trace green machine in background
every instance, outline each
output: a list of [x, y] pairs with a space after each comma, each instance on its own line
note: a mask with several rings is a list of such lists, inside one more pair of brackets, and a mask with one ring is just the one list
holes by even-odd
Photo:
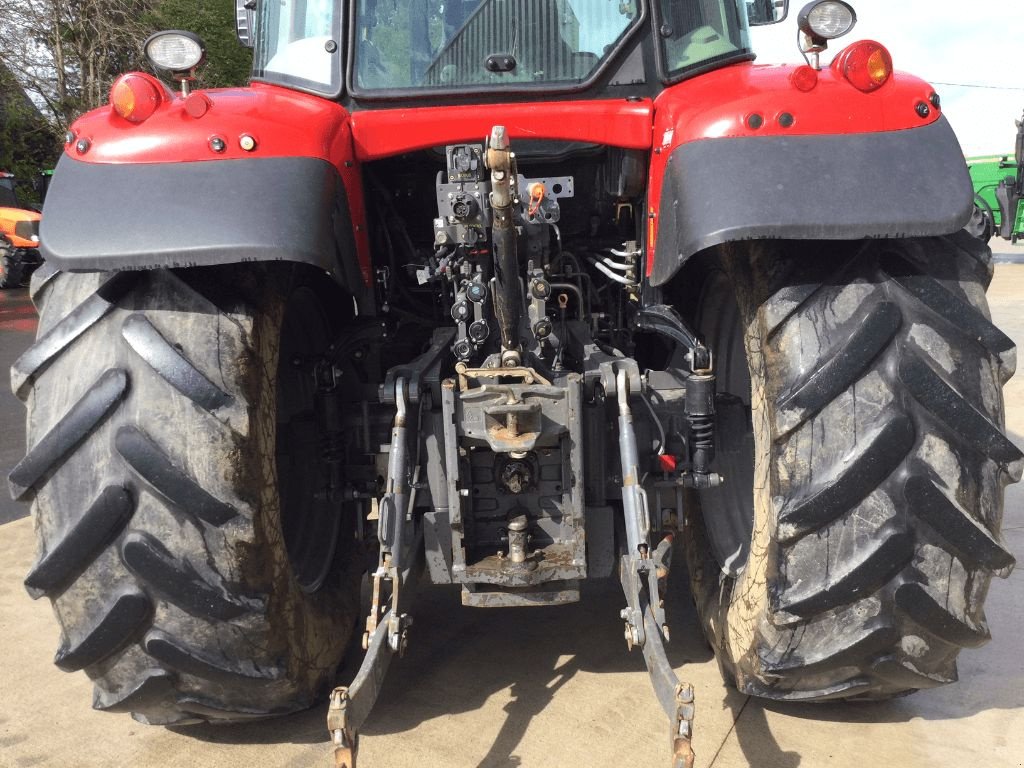
[[1015, 152], [1012, 158], [1008, 155], [968, 158], [967, 162], [975, 191], [975, 214], [967, 228], [974, 234], [985, 241], [996, 235], [1015, 244], [1024, 231], [1024, 119], [1016, 121], [1017, 129]]
[[53, 169], [48, 169], [40, 172], [35, 181], [36, 191], [39, 197], [40, 207], [44, 202], [54, 173]]

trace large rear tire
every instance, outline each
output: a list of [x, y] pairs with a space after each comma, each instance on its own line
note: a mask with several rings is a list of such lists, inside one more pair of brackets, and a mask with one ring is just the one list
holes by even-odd
[[991, 278], [990, 253], [985, 245], [963, 232], [947, 238], [853, 243], [759, 243], [720, 248], [704, 264], [702, 294], [694, 320], [715, 352], [721, 392], [720, 468], [728, 487], [701, 492], [698, 514], [687, 516], [686, 541], [693, 590], [703, 624], [726, 679], [748, 694], [790, 701], [888, 697], [957, 680], [957, 653], [990, 639], [983, 608], [991, 574], [1007, 575], [1015, 560], [999, 541], [1004, 486], [1021, 478], [1022, 454], [1004, 435], [1002, 388], [1016, 367], [1014, 343], [990, 323], [984, 293]]
[[230, 268], [109, 274], [63, 274], [44, 266], [33, 279], [32, 296], [41, 311], [38, 340], [13, 366], [12, 388], [28, 404], [28, 454], [9, 475], [13, 496], [31, 500], [41, 555], [24, 582], [32, 596], [49, 596], [64, 636], [54, 662], [64, 670], [84, 670], [94, 682], [94, 708], [130, 712], [140, 721], [158, 724], [240, 720], [295, 711], [312, 705], [328, 688], [358, 614], [358, 585], [363, 563], [354, 534], [354, 518], [343, 510], [336, 546], [326, 549], [301, 531], [334, 531], [338, 525], [323, 526], [323, 504], [304, 499], [318, 489], [313, 476], [289, 477], [291, 465], [315, 466], [315, 451], [298, 462], [290, 460], [287, 435], [315, 423], [311, 379], [292, 363], [322, 351], [331, 338], [313, 291], [288, 285], [292, 275]]

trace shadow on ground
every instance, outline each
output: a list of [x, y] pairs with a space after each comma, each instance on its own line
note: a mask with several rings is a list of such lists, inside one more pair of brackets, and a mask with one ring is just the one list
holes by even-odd
[[[414, 606], [415, 624], [409, 651], [404, 658], [393, 662], [378, 702], [362, 733], [369, 735], [399, 734], [424, 721], [478, 708], [497, 691], [509, 690], [512, 700], [505, 706], [505, 722], [482, 766], [511, 765], [509, 756], [521, 740], [532, 719], [548, 705], [557, 691], [580, 671], [603, 673], [644, 670], [642, 655], [627, 650], [618, 613], [625, 604], [618, 582], [609, 580], [585, 584], [581, 602], [565, 606], [493, 610], [462, 607], [456, 587], [423, 587]], [[205, 725], [180, 729], [182, 733], [216, 743], [261, 743], [326, 741], [325, 708], [321, 707], [279, 720], [223, 728]], [[669, 658], [674, 667], [709, 661], [713, 656], [698, 629], [689, 591], [680, 583], [668, 607], [673, 640], [669, 647]], [[338, 675], [337, 685], [347, 684], [355, 676], [363, 653], [350, 650]], [[685, 572], [673, 573], [672, 582], [685, 582]]]
[[[509, 768], [520, 765], [515, 753], [533, 719], [549, 705], [557, 691], [579, 672], [606, 674], [644, 669], [640, 654], [626, 651], [617, 614], [624, 603], [618, 584], [610, 580], [585, 585], [582, 602], [570, 606], [493, 611], [461, 607], [455, 588], [425, 587], [415, 606], [415, 635], [408, 655], [393, 664], [377, 704], [363, 731], [366, 736], [401, 735], [425, 721], [477, 709], [494, 693], [507, 690], [511, 699], [504, 707], [504, 720], [479, 768]], [[965, 652], [960, 661], [965, 679], [959, 684], [890, 701], [814, 704], [790, 704], [752, 699], [721, 685], [698, 690], [698, 734], [701, 711], [729, 709], [737, 742], [748, 764], [762, 768], [798, 768], [802, 756], [778, 743], [776, 717], [821, 722], [856, 724], [900, 723], [912, 720], [958, 720], [988, 709], [1024, 709], [1024, 688], [1014, 685], [994, 686], [983, 650]], [[215, 743], [327, 743], [325, 703], [309, 711], [278, 720], [229, 728], [206, 726], [182, 730], [190, 736]], [[673, 571], [673, 593], [668, 605], [673, 640], [669, 658], [683, 679], [687, 678], [686, 664], [709, 664], [714, 659], [700, 632], [682, 568]], [[992, 609], [1001, 613], [1001, 635], [1024, 635], [1024, 616], [1002, 601]], [[351, 651], [339, 673], [338, 684], [347, 684], [356, 673], [362, 652]], [[702, 764], [709, 766], [720, 743], [698, 743]], [[1009, 542], [1023, 558], [1024, 534]]]

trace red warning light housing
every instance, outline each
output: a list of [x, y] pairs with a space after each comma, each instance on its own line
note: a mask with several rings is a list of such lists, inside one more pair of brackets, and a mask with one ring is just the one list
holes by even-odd
[[119, 116], [133, 123], [140, 123], [152, 116], [164, 101], [166, 92], [159, 80], [143, 73], [129, 73], [118, 78], [113, 84], [110, 94], [110, 104]]
[[841, 52], [832, 63], [831, 67], [862, 92], [869, 93], [882, 87], [891, 77], [893, 70], [892, 57], [888, 50], [878, 42], [865, 40], [853, 44]]

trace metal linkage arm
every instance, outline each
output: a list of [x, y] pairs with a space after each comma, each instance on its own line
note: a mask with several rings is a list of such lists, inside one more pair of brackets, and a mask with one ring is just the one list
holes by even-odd
[[622, 497], [626, 526], [626, 531], [629, 554], [631, 558], [646, 558], [650, 551], [650, 523], [646, 497], [640, 484], [639, 460], [632, 414], [629, 402], [630, 394], [627, 371], [621, 367], [616, 374], [616, 391], [619, 413], [618, 421], [620, 458], [622, 469]]
[[640, 484], [638, 453], [630, 403], [629, 373], [625, 365], [619, 364], [615, 377], [619, 419], [619, 442], [623, 484], [622, 495], [628, 551], [620, 558], [620, 577], [628, 606], [621, 614], [626, 623], [626, 639], [629, 647], [640, 645], [654, 690], [670, 721], [670, 734], [674, 768], [692, 768], [694, 757], [691, 745], [694, 710], [693, 687], [679, 682], [667, 658], [663, 640], [668, 641], [668, 630], [658, 587], [659, 566], [664, 577], [668, 568], [668, 559], [652, 552], [650, 540], [650, 522], [646, 497]]
[[670, 742], [673, 758], [672, 768], [693, 768], [695, 756], [692, 747], [692, 726], [694, 714], [694, 692], [692, 684], [680, 682], [668, 661], [659, 628], [651, 611], [645, 611], [644, 618], [646, 640], [642, 649], [644, 658], [655, 693], [670, 722]]
[[[411, 620], [406, 611], [414, 596], [423, 564], [422, 551], [422, 527], [418, 526], [410, 547], [413, 556], [409, 558], [409, 567], [399, 572], [390, 599], [391, 605], [380, 618], [370, 636], [363, 662], [351, 684], [333, 689], [327, 718], [328, 730], [334, 745], [335, 768], [356, 768], [358, 749], [358, 733], [373, 707], [381, 690], [384, 679], [394, 655], [403, 655]], [[378, 598], [375, 588], [374, 612]]]
[[424, 411], [430, 409], [434, 387], [438, 386], [441, 363], [455, 333], [450, 328], [435, 332], [430, 348], [410, 364], [390, 369], [381, 388], [380, 402], [394, 404], [396, 409], [392, 432], [384, 494], [381, 500], [378, 537], [381, 545], [381, 561], [372, 578], [372, 603], [364, 637], [365, 657], [351, 686], [337, 688], [332, 692], [327, 721], [334, 748], [336, 768], [355, 768], [358, 750], [358, 733], [377, 699], [392, 657], [404, 654], [412, 619], [406, 611], [412, 600], [423, 564], [423, 527], [410, 515], [415, 504], [416, 481], [420, 461], [419, 450], [410, 458], [410, 446], [420, 446], [419, 424]]
[[392, 567], [402, 570], [405, 556], [403, 541], [409, 504], [410, 477], [408, 435], [408, 404], [406, 380], [401, 376], [396, 382], [396, 413], [391, 434], [390, 452], [384, 493], [379, 506], [379, 535], [383, 555], [390, 555]]

